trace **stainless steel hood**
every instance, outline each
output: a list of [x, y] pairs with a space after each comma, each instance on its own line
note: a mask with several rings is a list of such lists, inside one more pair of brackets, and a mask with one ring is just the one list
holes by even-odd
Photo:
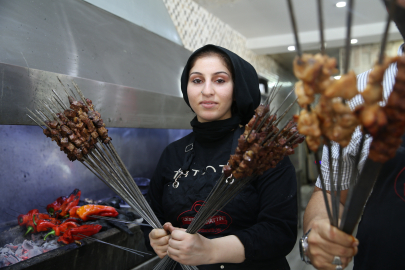
[[25, 115], [25, 107], [33, 107], [34, 100], [44, 97], [55, 87], [58, 92], [62, 89], [56, 80], [56, 75], [61, 76], [63, 81], [68, 83], [73, 79], [81, 88], [86, 96], [93, 100], [109, 127], [190, 128], [189, 123], [193, 115], [182, 99], [179, 80], [182, 69], [190, 53], [188, 50], [145, 29], [80, 0], [44, 0], [16, 1], [0, 0], [0, 76], [1, 80], [0, 91], [0, 124], [33, 124]]

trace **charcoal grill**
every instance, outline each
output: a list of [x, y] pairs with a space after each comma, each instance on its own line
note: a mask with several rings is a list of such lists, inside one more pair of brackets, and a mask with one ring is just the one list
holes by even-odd
[[[131, 270], [148, 270], [153, 268], [159, 261], [155, 255], [146, 255], [143, 257], [135, 255], [111, 246], [93, 241], [89, 239], [84, 239], [81, 246], [74, 243], [52, 250], [42, 254], [6, 267], [0, 268], [2, 270], [18, 270], [22, 269], [33, 270], [73, 270], [71, 269], [80, 270]], [[132, 236], [113, 228], [95, 235], [93, 237], [104, 241], [110, 243], [142, 251], [149, 252], [145, 247], [143, 234], [138, 225], [131, 224], [127, 227], [135, 234]], [[22, 240], [25, 229], [17, 225], [4, 232], [0, 233], [0, 246]], [[28, 235], [26, 239], [31, 238]]]

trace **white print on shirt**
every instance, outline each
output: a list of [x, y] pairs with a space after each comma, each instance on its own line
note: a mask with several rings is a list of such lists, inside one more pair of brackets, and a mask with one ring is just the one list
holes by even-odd
[[224, 172], [224, 168], [223, 167], [226, 165], [220, 165], [218, 166], [222, 168], [222, 171], [221, 170], [222, 174]]
[[[189, 172], [190, 171], [186, 171], [184, 174], [181, 170], [181, 168], [178, 170], [173, 172], [175, 173], [173, 180], [174, 179], [179, 175], [177, 174], [181, 174], [180, 179], [182, 176], [187, 177]], [[200, 174], [202, 175], [204, 175], [206, 170], [211, 169], [216, 173], [217, 171], [214, 166], [209, 165], [205, 168], [207, 169]], [[199, 173], [200, 173], [200, 170], [198, 170], [192, 169], [193, 173], [194, 172], [193, 176], [195, 176]], [[221, 173], [223, 172], [223, 167], [226, 165], [219, 165], [220, 168], [222, 168]]]
[[[182, 177], [180, 176], [184, 176], [186, 177], [188, 176], [188, 172], [190, 171], [186, 171], [184, 174], [183, 171], [181, 169], [180, 167], [179, 170], [175, 171], [174, 170], [175, 174], [173, 178], [174, 179], [178, 178], [177, 177], [180, 178]], [[178, 177], [179, 173], [181, 175]]]

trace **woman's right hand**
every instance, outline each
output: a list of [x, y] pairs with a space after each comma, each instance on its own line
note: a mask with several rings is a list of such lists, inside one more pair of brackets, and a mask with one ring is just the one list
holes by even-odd
[[165, 230], [163, 229], [153, 229], [150, 233], [149, 235], [150, 243], [152, 247], [158, 256], [161, 258], [165, 257], [167, 255], [168, 243], [170, 237], [169, 233]]

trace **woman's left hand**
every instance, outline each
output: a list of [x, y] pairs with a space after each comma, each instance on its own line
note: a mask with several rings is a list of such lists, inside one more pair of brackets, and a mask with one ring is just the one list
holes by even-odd
[[171, 237], [167, 251], [168, 256], [169, 256], [176, 261], [182, 264], [189, 265], [194, 265], [209, 264], [213, 263], [214, 259], [213, 254], [214, 248], [212, 244], [212, 240], [208, 239], [204, 237], [199, 234], [192, 234], [186, 233], [186, 229], [176, 228], [170, 224], [163, 228], [171, 232]]

